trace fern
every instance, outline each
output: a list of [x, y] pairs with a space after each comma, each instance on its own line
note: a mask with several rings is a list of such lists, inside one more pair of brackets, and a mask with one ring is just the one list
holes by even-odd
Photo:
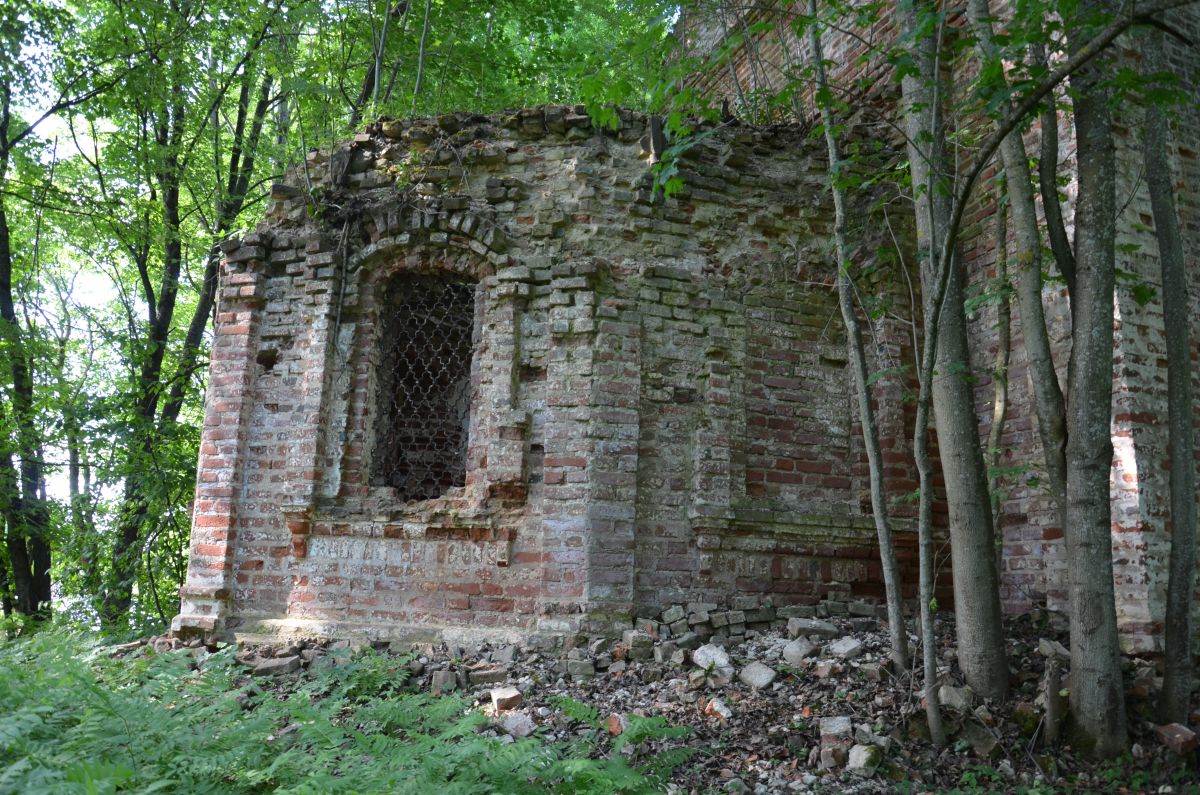
[[571, 719], [591, 728], [590, 737], [550, 744], [536, 736], [509, 743], [481, 735], [488, 719], [463, 699], [407, 692], [408, 658], [369, 653], [341, 658], [337, 665], [263, 688], [247, 711], [236, 699], [249, 678], [228, 649], [206, 657], [198, 671], [190, 649], [114, 659], [86, 639], [47, 632], [0, 645], [0, 793], [193, 793], [306, 795], [334, 791], [346, 793], [628, 793], [660, 790], [672, 770], [687, 759], [686, 748], [662, 748], [686, 732], [658, 718], [631, 718], [627, 733], [613, 742], [603, 731], [598, 711], [577, 701], [561, 700], [557, 706]]

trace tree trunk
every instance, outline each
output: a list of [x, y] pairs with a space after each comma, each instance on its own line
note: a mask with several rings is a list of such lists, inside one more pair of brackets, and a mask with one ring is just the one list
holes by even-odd
[[[1013, 131], [1002, 140], [999, 148], [1006, 178], [1014, 226], [1017, 302], [1021, 318], [1024, 346], [1032, 380], [1034, 403], [1049, 485], [1060, 514], [1060, 523], [1065, 505], [1066, 471], [1065, 455], [1066, 427], [1064, 399], [1055, 368], [1042, 302], [1042, 248], [1028, 156], [1019, 131]], [[987, 0], [968, 0], [967, 9], [981, 55], [986, 61], [1001, 58], [994, 41]], [[1053, 208], [1046, 209], [1047, 214], [1060, 215], [1055, 191]], [[1043, 158], [1051, 156], [1043, 149]], [[1057, 161], [1057, 144], [1053, 156]], [[1043, 124], [1048, 122], [1043, 114]]]
[[998, 579], [1002, 570], [1003, 550], [999, 528], [1000, 505], [999, 500], [1000, 483], [997, 471], [1000, 461], [1002, 436], [1007, 416], [1008, 400], [1008, 377], [1011, 354], [1011, 316], [1010, 287], [1007, 264], [1008, 202], [1005, 195], [1005, 173], [1002, 168], [996, 177], [995, 230], [996, 261], [995, 268], [995, 283], [1000, 296], [997, 306], [997, 350], [994, 361], [992, 415], [986, 448], [988, 459], [989, 480], [988, 487], [993, 506], [993, 526], [997, 534], [996, 559]]
[[[951, 268], [946, 287], [945, 308], [936, 327], [936, 372], [932, 385], [932, 403], [949, 511], [959, 662], [968, 683], [983, 698], [1002, 700], [1007, 696], [1009, 674], [1004, 644], [998, 582], [994, 558], [994, 530], [971, 385], [965, 376], [969, 366], [960, 263], [953, 257], [942, 266]], [[902, 83], [911, 174], [914, 190], [925, 315], [932, 313], [932, 297], [936, 291], [938, 257], [950, 223], [952, 197], [940, 107], [939, 45], [936, 25], [927, 35], [914, 35], [919, 28], [918, 15], [935, 13], [926, 2], [918, 2], [902, 13], [907, 31], [913, 37], [912, 55], [919, 74], [905, 76]]]
[[[1071, 654], [1070, 704], [1073, 722], [1072, 737], [1074, 747], [1104, 757], [1120, 755], [1127, 747], [1125, 708], [1120, 665], [1113, 578], [1109, 477], [1113, 452], [1110, 433], [1112, 391], [1116, 213], [1115, 180], [1117, 172], [1110, 106], [1110, 93], [1104, 82], [1113, 70], [1111, 55], [1098, 56], [1072, 77], [1078, 168], [1078, 196], [1075, 221], [1076, 284], [1073, 299], [1072, 351], [1069, 366], [1070, 393], [1067, 410], [1065, 537], [1069, 562]], [[1115, 10], [1104, 0], [1087, 0], [1080, 6], [1080, 16]], [[1075, 30], [1069, 42], [1073, 51], [1091, 37]]]
[[[5, 451], [2, 474], [7, 527], [6, 541], [15, 595], [14, 610], [27, 615], [47, 615], [52, 596], [50, 575], [51, 553], [46, 533], [49, 517], [42, 496], [44, 490], [43, 449], [37, 426], [31, 367], [16, 311], [12, 288], [13, 278], [12, 242], [4, 204], [4, 196], [0, 194], [0, 334], [7, 343], [12, 389], [13, 422], [15, 426], [16, 450], [20, 466], [15, 466], [9, 452]], [[7, 170], [7, 140], [0, 140], [0, 185], [4, 182]]]
[[[1150, 103], [1146, 109], [1145, 175], [1150, 196], [1161, 269], [1164, 334], [1167, 352], [1167, 401], [1170, 465], [1171, 545], [1164, 629], [1164, 679], [1158, 707], [1160, 721], [1186, 724], [1193, 684], [1191, 608], [1195, 585], [1196, 507], [1192, 382], [1186, 270], [1167, 147], [1168, 120], [1160, 105]], [[1151, 72], [1162, 69], [1162, 32], [1152, 31], [1147, 34], [1146, 67]]]
[[[1040, 150], [1038, 166], [1039, 188], [1042, 200], [1046, 228], [1051, 250], [1059, 270], [1067, 284], [1068, 295], [1073, 293], [1075, 281], [1075, 267], [1074, 256], [1066, 231], [1059, 200], [1058, 179], [1059, 146], [1058, 141], [1058, 115], [1056, 97], [1052, 93], [1044, 105], [1039, 117], [1040, 137]], [[1030, 46], [1031, 57], [1038, 66], [1047, 67], [1045, 48], [1041, 42], [1036, 42]]]
[[[839, 305], [846, 330], [848, 350], [853, 371], [862, 434], [868, 460], [873, 515], [877, 533], [888, 614], [892, 660], [899, 669], [906, 670], [910, 667], [907, 635], [894, 547], [887, 509], [878, 429], [872, 405], [866, 358], [861, 329], [853, 300], [853, 289], [849, 271], [851, 260], [848, 241], [844, 190], [841, 184], [841, 156], [827, 97], [828, 91], [819, 30], [814, 20], [810, 28], [810, 37], [817, 83], [817, 101], [822, 119], [829, 161], [829, 179], [835, 211], [835, 235]], [[817, 14], [816, 0], [809, 0], [810, 15], [815, 21]]]

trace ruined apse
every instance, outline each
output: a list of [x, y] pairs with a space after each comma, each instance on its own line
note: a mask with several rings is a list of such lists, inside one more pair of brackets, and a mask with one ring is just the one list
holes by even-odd
[[[798, 128], [709, 129], [681, 160], [684, 191], [666, 200], [651, 190], [657, 137], [644, 116], [622, 112], [614, 129], [597, 128], [580, 108], [550, 107], [488, 117], [466, 114], [378, 124], [329, 153], [314, 153], [274, 188], [267, 218], [254, 233], [225, 245], [194, 509], [189, 571], [175, 630], [245, 636], [292, 633], [393, 638], [464, 632], [514, 636], [620, 629], [635, 615], [686, 600], [723, 602], [734, 593], [769, 594], [776, 605], [883, 596], [842, 326], [832, 282], [831, 212], [820, 147]], [[893, 493], [916, 486], [903, 445], [911, 422], [899, 398], [903, 384], [876, 384]], [[873, 328], [874, 367], [885, 370], [911, 357], [908, 326], [883, 313]], [[899, 548], [906, 581], [913, 583], [914, 544], [900, 519]], [[890, 283], [881, 264], [873, 278]]]

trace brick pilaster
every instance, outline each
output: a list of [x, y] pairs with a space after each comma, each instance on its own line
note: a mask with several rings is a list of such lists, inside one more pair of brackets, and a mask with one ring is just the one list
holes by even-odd
[[172, 623], [172, 631], [180, 634], [195, 633], [212, 634], [221, 632], [231, 596], [238, 517], [237, 509], [243, 486], [243, 463], [250, 411], [265, 270], [267, 239], [253, 233], [241, 241], [230, 241], [221, 245], [226, 258], [221, 271], [209, 383], [206, 395], [190, 544], [189, 564], [186, 583], [180, 590], [181, 610]]

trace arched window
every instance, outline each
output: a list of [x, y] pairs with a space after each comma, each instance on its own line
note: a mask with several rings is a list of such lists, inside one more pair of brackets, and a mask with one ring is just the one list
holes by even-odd
[[471, 367], [473, 348], [475, 285], [450, 274], [438, 275], [401, 273], [387, 280], [380, 294], [375, 434], [372, 460], [371, 485], [395, 487], [400, 500], [413, 501], [440, 498], [452, 487], [464, 486], [471, 402]]

